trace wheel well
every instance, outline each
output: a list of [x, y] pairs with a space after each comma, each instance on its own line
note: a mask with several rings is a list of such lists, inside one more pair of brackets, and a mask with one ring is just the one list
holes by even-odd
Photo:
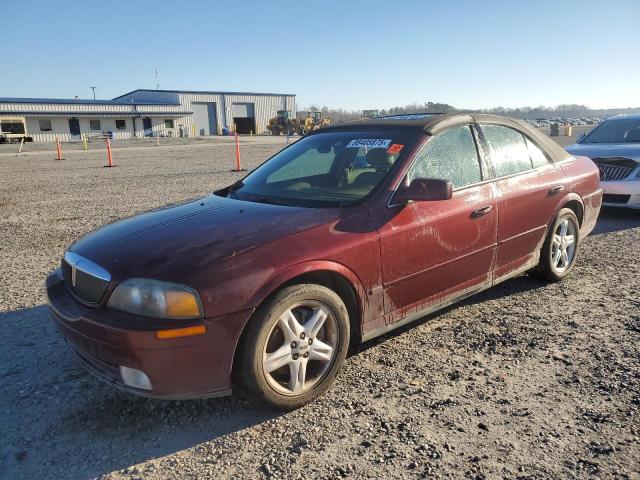
[[[345, 304], [349, 315], [350, 328], [351, 332], [350, 346], [353, 346], [360, 338], [360, 309], [355, 290], [350, 281], [342, 275], [335, 272], [322, 270], [323, 271], [312, 271], [299, 275], [276, 287], [261, 303], [261, 305], [281, 289], [292, 285], [301, 284], [315, 284], [323, 286], [332, 290], [337, 293]], [[248, 319], [238, 339], [234, 352], [234, 356], [232, 370], [232, 377], [236, 369], [236, 361], [238, 357], [238, 350], [244, 339], [247, 327], [252, 318]]]
[[578, 220], [580, 226], [582, 226], [584, 209], [582, 205], [579, 201], [575, 200], [571, 200], [564, 205], [563, 208], [568, 208], [572, 210], [575, 214]]

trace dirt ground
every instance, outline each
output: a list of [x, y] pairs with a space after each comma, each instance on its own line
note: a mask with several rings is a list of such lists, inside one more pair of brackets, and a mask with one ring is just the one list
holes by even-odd
[[[603, 211], [595, 232], [582, 244], [576, 269], [562, 284], [545, 285], [523, 275], [410, 326], [359, 346], [348, 360], [334, 387], [317, 401], [294, 412], [280, 415], [253, 405], [236, 395], [221, 399], [175, 402], [147, 400], [120, 393], [87, 375], [66, 350], [48, 315], [42, 288], [45, 275], [57, 265], [66, 246], [82, 234], [105, 223], [164, 204], [209, 193], [239, 177], [229, 171], [233, 163], [233, 145], [211, 141], [202, 144], [120, 149], [114, 155], [118, 168], [105, 169], [103, 151], [68, 153], [64, 162], [54, 162], [50, 153], [0, 154], [0, 393], [0, 479], [78, 479], [362, 478], [400, 479], [409, 478], [640, 478], [640, 212]], [[250, 169], [283, 146], [284, 139], [252, 144], [245, 138], [242, 148], [243, 160]]]

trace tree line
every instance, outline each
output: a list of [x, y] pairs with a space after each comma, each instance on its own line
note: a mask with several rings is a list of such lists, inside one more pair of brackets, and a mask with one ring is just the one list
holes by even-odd
[[[592, 109], [584, 105], [576, 104], [564, 104], [551, 107], [544, 106], [532, 107], [522, 107], [514, 108], [496, 107], [488, 109], [459, 109], [446, 103], [424, 102], [394, 107], [387, 109], [379, 109], [379, 115], [396, 115], [416, 113], [485, 113], [502, 115], [525, 119], [547, 119], [557, 117], [570, 117], [607, 116], [619, 114], [640, 112], [640, 108], [626, 108]], [[329, 119], [334, 123], [363, 118], [363, 110], [332, 109], [326, 106], [320, 107], [313, 104], [307, 108], [299, 108], [298, 111], [321, 111], [324, 117]]]

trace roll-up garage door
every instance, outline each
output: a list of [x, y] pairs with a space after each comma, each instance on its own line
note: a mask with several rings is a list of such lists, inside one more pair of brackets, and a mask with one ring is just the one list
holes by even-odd
[[247, 134], [251, 132], [255, 133], [255, 113], [254, 103], [238, 103], [234, 102], [232, 105], [233, 122], [236, 128], [236, 131], [240, 134]]
[[199, 103], [191, 102], [191, 109], [193, 112], [193, 122], [196, 136], [211, 135], [217, 135], [216, 112], [215, 103]]

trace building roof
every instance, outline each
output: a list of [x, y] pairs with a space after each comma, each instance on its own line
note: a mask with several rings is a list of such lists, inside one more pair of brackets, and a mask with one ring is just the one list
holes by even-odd
[[269, 93], [247, 92], [221, 91], [181, 90], [169, 90], [141, 89], [137, 89], [114, 98], [114, 101], [137, 92], [154, 92], [167, 93], [190, 94], [200, 94], [223, 95], [242, 95], [265, 96], [295, 96], [295, 94], [281, 93]]
[[125, 118], [138, 117], [136, 118], [151, 117], [157, 117], [159, 116], [169, 118], [176, 117], [180, 117], [193, 114], [193, 111], [106, 111], [84, 111], [76, 110], [54, 111], [21, 111], [17, 110], [7, 111], [0, 110], [0, 116], [8, 116], [41, 117], [45, 118], [56, 117], [84, 117], [99, 118], [104, 117]]
[[115, 99], [111, 100], [104, 100], [98, 99], [94, 100], [90, 99], [70, 99], [48, 98], [26, 98], [0, 97], [0, 103], [20, 103], [43, 104], [58, 104], [81, 105], [130, 105], [133, 103], [139, 105], [177, 105], [180, 103], [164, 100], [160, 101], [151, 101], [133, 102]]

